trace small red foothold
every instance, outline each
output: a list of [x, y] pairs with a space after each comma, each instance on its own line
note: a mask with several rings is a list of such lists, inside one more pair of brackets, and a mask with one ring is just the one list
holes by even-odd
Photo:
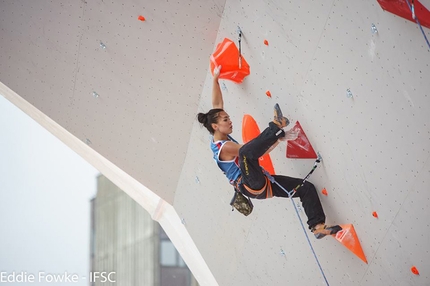
[[372, 212], [373, 217], [378, 218], [378, 215], [376, 211]]
[[264, 43], [267, 47], [268, 45], [269, 44], [267, 40], [264, 40]]
[[138, 15], [138, 20], [143, 21], [147, 20], [141, 15], [139, 17]]
[[270, 91], [266, 91], [266, 95], [270, 98], [272, 97]]
[[325, 189], [327, 188], [323, 188], [323, 190], [321, 191], [323, 195], [327, 196], [328, 194], [327, 190]]
[[412, 267], [411, 268], [411, 272], [416, 275], [419, 275], [419, 272], [415, 266], [414, 266]]

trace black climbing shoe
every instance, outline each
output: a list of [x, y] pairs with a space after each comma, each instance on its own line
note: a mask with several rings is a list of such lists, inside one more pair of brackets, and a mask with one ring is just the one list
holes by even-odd
[[284, 117], [280, 108], [278, 104], [275, 104], [274, 109], [274, 118], [273, 122], [281, 129], [289, 125], [290, 122], [289, 121], [286, 117]]
[[332, 235], [343, 229], [338, 225], [330, 226], [323, 225], [325, 226], [317, 229], [314, 226], [311, 230], [314, 234], [314, 236], [318, 239], [320, 239], [326, 236], [327, 235]]

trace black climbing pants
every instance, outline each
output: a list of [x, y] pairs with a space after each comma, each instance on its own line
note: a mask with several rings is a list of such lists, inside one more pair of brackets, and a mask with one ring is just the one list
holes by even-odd
[[[268, 127], [258, 136], [241, 147], [239, 151], [239, 160], [241, 172], [241, 182], [239, 185], [240, 190], [246, 195], [252, 198], [263, 199], [274, 197], [289, 197], [287, 193], [279, 187], [276, 183], [272, 183], [264, 173], [259, 164], [259, 158], [280, 138], [285, 136], [285, 132], [272, 122], [270, 122]], [[325, 215], [318, 195], [314, 185], [308, 182], [296, 190], [298, 191], [292, 196], [300, 198], [303, 207], [308, 219], [307, 223], [310, 228], [320, 223], [325, 223]], [[302, 179], [279, 175], [272, 175], [276, 181], [289, 192], [302, 183]]]

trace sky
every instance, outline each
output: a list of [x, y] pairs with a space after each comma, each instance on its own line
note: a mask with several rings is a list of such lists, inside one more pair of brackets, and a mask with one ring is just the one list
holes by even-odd
[[[89, 266], [90, 200], [96, 195], [96, 178], [99, 172], [67, 146], [19, 109], [0, 95], [0, 241], [0, 285], [16, 285], [3, 281], [20, 279], [18, 274], [29, 279], [34, 275], [33, 282], [19, 283], [19, 285], [88, 285]], [[54, 278], [75, 279], [76, 282], [64, 283], [53, 283]]]

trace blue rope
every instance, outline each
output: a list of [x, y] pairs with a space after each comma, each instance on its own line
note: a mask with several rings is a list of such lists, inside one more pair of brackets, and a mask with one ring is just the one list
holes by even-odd
[[[430, 43], [417, 17], [415, 15], [415, 20], [419, 27], [429, 48], [430, 51]], [[406, 0], [407, 4], [408, 4], [409, 8], [411, 11], [411, 13], [415, 14], [414, 8], [411, 5], [409, 1], [410, 0]]]
[[321, 158], [319, 155], [318, 158], [315, 163], [314, 166], [309, 174], [304, 179], [302, 184], [298, 186], [294, 189], [289, 192], [282, 186], [267, 172], [265, 172], [266, 175], [271, 182], [277, 184], [283, 191], [287, 193], [293, 205], [301, 225], [304, 232], [309, 245], [316, 261], [320, 270], [325, 281], [327, 286], [329, 286], [329, 284], [321, 265], [315, 252], [308, 235], [305, 227], [300, 217], [297, 207], [294, 202], [293, 197], [294, 194], [299, 187], [302, 186], [307, 179], [312, 173], [315, 169]]

